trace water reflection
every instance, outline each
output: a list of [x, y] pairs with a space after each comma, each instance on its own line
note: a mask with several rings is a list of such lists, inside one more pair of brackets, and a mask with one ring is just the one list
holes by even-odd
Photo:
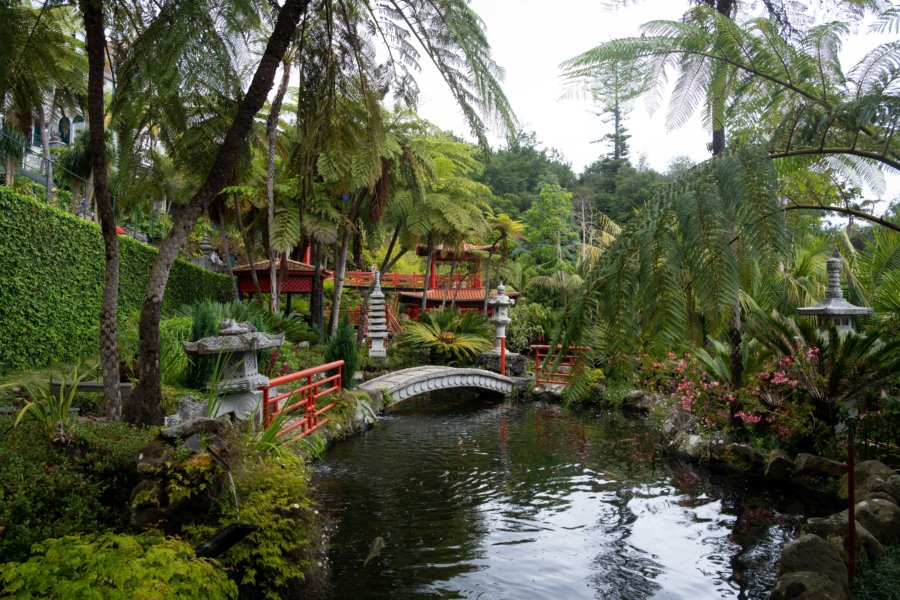
[[[790, 536], [803, 509], [713, 479], [689, 466], [660, 460], [653, 437], [640, 425], [617, 418], [577, 417], [551, 406], [511, 404], [472, 395], [447, 395], [410, 400], [371, 432], [329, 450], [315, 477], [322, 510], [333, 519], [331, 596], [335, 598], [694, 598], [764, 598], [773, 582], [772, 569], [779, 548]], [[363, 567], [371, 542], [380, 535], [386, 542], [381, 554]]]

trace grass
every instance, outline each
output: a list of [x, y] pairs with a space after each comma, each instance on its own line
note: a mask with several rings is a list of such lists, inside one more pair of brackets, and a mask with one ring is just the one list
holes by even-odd
[[885, 552], [879, 560], [861, 572], [855, 582], [851, 590], [851, 597], [855, 600], [897, 600], [900, 596], [900, 545], [885, 547]]

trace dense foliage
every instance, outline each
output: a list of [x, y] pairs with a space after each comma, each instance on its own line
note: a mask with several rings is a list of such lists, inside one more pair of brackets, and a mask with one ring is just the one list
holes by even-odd
[[[322, 537], [307, 486], [308, 473], [301, 462], [283, 454], [274, 456], [258, 455], [248, 452], [233, 475], [240, 504], [240, 521], [259, 527], [247, 539], [228, 550], [219, 560], [248, 597], [277, 599], [296, 594], [296, 587], [302, 585], [313, 585], [321, 566], [316, 559], [322, 547]], [[198, 542], [209, 538], [222, 527], [235, 521], [238, 514], [232, 497], [228, 494], [222, 494], [207, 523], [190, 529], [190, 534]]]
[[31, 598], [67, 598], [128, 600], [134, 598], [237, 598], [237, 587], [213, 561], [195, 558], [193, 550], [186, 542], [147, 532], [136, 536], [109, 533], [79, 536], [68, 536], [43, 542], [35, 547], [35, 554], [24, 563], [7, 565], [0, 574], [0, 597]]
[[[0, 188], [0, 270], [3, 280], [0, 296], [0, 374], [46, 365], [96, 353], [103, 275], [103, 247], [99, 226], [36, 201], [18, 195], [5, 188]], [[166, 289], [164, 305], [168, 313], [181, 305], [205, 298], [228, 300], [231, 294], [227, 278], [182, 261], [177, 261]], [[120, 235], [120, 249], [122, 256], [119, 296], [119, 312], [124, 315], [140, 307], [155, 249]]]
[[136, 480], [135, 459], [138, 449], [152, 437], [154, 431], [137, 429], [122, 423], [82, 423], [77, 429], [78, 440], [66, 446], [52, 445], [38, 424], [27, 422], [12, 430], [12, 418], [1, 418], [0, 423], [0, 526], [3, 530], [0, 540], [0, 562], [24, 560], [33, 544], [52, 537], [122, 528], [128, 524], [128, 495]]

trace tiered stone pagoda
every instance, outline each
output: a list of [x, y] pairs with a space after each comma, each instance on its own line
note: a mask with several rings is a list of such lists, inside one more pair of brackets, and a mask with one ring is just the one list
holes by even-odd
[[369, 356], [377, 358], [386, 358], [385, 340], [389, 335], [386, 321], [385, 300], [385, 296], [382, 291], [380, 282], [381, 276], [380, 272], [373, 268], [374, 282], [374, 288], [369, 297], [367, 335], [371, 343], [369, 350]]
[[840, 275], [841, 259], [839, 255], [829, 258], [826, 264], [828, 280], [828, 285], [824, 299], [814, 306], [797, 308], [798, 313], [803, 316], [815, 316], [820, 329], [826, 330], [832, 325], [840, 333], [854, 331], [854, 321], [855, 317], [870, 316], [873, 312], [873, 308], [855, 306], [843, 298]]
[[258, 372], [257, 350], [279, 347], [284, 343], [284, 333], [273, 335], [257, 331], [251, 323], [238, 323], [230, 319], [223, 319], [219, 324], [219, 335], [205, 338], [195, 342], [183, 342], [184, 349], [189, 355], [200, 356], [224, 356], [224, 367], [221, 371], [222, 379], [217, 383], [215, 392], [222, 396], [217, 403], [217, 410], [213, 417], [233, 412], [238, 419], [246, 420], [251, 413], [261, 405], [262, 392], [257, 389], [268, 384], [269, 378]]

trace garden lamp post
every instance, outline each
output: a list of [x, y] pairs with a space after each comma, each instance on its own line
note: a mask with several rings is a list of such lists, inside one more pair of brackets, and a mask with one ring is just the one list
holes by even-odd
[[[840, 274], [841, 258], [837, 253], [826, 262], [828, 282], [825, 298], [815, 305], [796, 309], [801, 316], [815, 316], [820, 329], [830, 331], [831, 326], [838, 334], [854, 332], [854, 318], [873, 314], [873, 308], [856, 306], [844, 299], [841, 286]], [[855, 455], [856, 431], [859, 421], [858, 411], [855, 400], [850, 400], [847, 405], [849, 415], [846, 421], [848, 440], [847, 472], [848, 476], [848, 546], [849, 568], [848, 575], [851, 584], [856, 574], [856, 532], [855, 509]]]
[[500, 359], [500, 375], [506, 375], [506, 327], [510, 324], [511, 320], [509, 316], [509, 307], [515, 304], [515, 300], [506, 295], [505, 291], [505, 287], [501, 281], [497, 289], [497, 294], [490, 299], [488, 303], [494, 307], [494, 313], [491, 319], [495, 326], [495, 347], [494, 351], [499, 353]]
[[839, 254], [828, 259], [826, 264], [828, 281], [825, 298], [813, 306], [803, 307], [796, 309], [801, 316], [816, 316], [819, 328], [827, 330], [830, 326], [834, 326], [838, 333], [854, 332], [854, 318], [872, 315], [873, 308], [855, 306], [844, 299], [841, 287], [840, 274], [841, 259]]

